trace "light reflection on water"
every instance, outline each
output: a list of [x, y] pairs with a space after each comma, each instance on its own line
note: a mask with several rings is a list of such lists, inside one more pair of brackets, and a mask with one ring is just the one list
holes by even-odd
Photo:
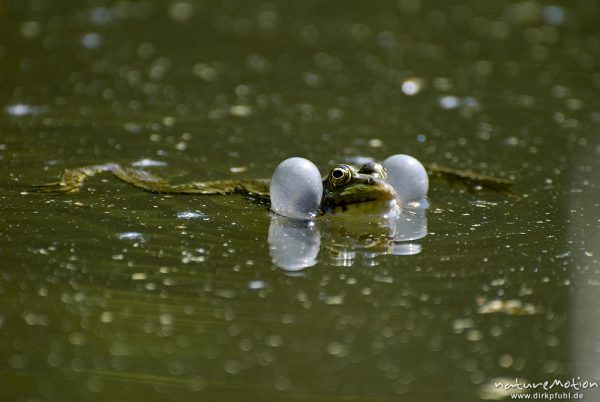
[[14, 104], [6, 107], [6, 111], [9, 115], [16, 116], [24, 116], [30, 114], [40, 114], [48, 111], [48, 107], [44, 106], [34, 106], [22, 104]]

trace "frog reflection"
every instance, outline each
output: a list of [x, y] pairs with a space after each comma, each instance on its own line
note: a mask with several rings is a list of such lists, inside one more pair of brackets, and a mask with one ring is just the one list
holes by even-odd
[[377, 265], [377, 257], [388, 254], [397, 255], [413, 255], [421, 252], [421, 244], [417, 241], [427, 236], [427, 225], [425, 208], [421, 207], [403, 208], [400, 213], [391, 217], [354, 217], [350, 220], [347, 215], [339, 216], [330, 215], [325, 219], [317, 221], [293, 219], [274, 214], [271, 215], [268, 239], [270, 253], [273, 263], [289, 272], [296, 272], [316, 264], [321, 250], [329, 256], [332, 265], [341, 266], [361, 265], [366, 266]]

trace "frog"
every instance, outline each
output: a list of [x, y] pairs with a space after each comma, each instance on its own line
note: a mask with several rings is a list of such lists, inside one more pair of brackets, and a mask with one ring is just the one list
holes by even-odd
[[[115, 163], [108, 163], [72, 169], [67, 169], [63, 172], [59, 181], [39, 186], [40, 191], [59, 193], [73, 193], [78, 191], [83, 187], [85, 179], [100, 173], [110, 173], [117, 178], [138, 188], [152, 193], [167, 194], [190, 194], [213, 195], [239, 194], [256, 197], [263, 200], [269, 197], [270, 191], [270, 179], [260, 179], [219, 180], [178, 184], [171, 184], [164, 179], [148, 171]], [[373, 213], [382, 212], [394, 200], [396, 193], [392, 186], [387, 182], [387, 175], [381, 164], [374, 162], [370, 162], [358, 169], [350, 165], [344, 164], [339, 164], [330, 169], [329, 173], [322, 179], [322, 202], [318, 210], [319, 214], [366, 211], [371, 207]]]
[[467, 171], [460, 171], [433, 165], [426, 167], [414, 158], [407, 155], [395, 155], [380, 163], [372, 161], [358, 167], [343, 163], [333, 166], [323, 178], [314, 164], [306, 159], [297, 157], [284, 160], [277, 168], [271, 179], [239, 179], [200, 181], [178, 184], [173, 184], [149, 171], [116, 163], [108, 163], [64, 170], [59, 180], [51, 183], [35, 186], [37, 191], [68, 194], [80, 191], [86, 179], [100, 173], [110, 173], [117, 178], [142, 190], [160, 194], [188, 194], [211, 195], [242, 194], [271, 204], [271, 211], [290, 218], [309, 219], [322, 215], [350, 214], [388, 216], [396, 212], [405, 204], [425, 201], [428, 185], [428, 173], [450, 179], [457, 179], [479, 186], [504, 189], [512, 183], [506, 179], [480, 175]]

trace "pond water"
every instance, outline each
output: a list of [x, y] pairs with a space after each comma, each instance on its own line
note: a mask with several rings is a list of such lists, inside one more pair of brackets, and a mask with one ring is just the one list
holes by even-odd
[[[600, 6], [596, 1], [334, 1], [88, 1], [0, 0], [0, 339], [0, 401], [123, 400], [164, 401], [343, 401], [453, 401], [502, 399], [522, 390], [507, 385], [559, 380], [600, 381], [600, 135], [600, 35], [598, 29]], [[377, 253], [353, 243], [360, 235], [341, 237], [332, 223], [301, 229], [302, 236], [320, 240], [308, 268], [283, 269], [268, 242], [283, 236], [263, 203], [240, 196], [170, 196], [145, 193], [105, 175], [91, 178], [80, 192], [64, 196], [31, 193], [27, 186], [55, 180], [63, 169], [108, 162], [138, 165], [177, 182], [227, 178], [269, 177], [280, 161], [293, 155], [309, 158], [324, 172], [335, 163], [385, 158], [403, 152], [425, 161], [515, 179], [512, 194], [468, 190], [432, 179], [425, 220], [427, 236], [406, 244], [395, 254]], [[600, 400], [600, 389], [579, 390], [587, 401]]]

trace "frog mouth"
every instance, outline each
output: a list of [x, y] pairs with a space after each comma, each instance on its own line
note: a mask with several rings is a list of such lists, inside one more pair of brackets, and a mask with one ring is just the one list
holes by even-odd
[[350, 204], [364, 203], [376, 201], [390, 201], [395, 199], [395, 192], [392, 186], [386, 183], [369, 181], [356, 187], [351, 191], [347, 192], [343, 191], [338, 195], [338, 199], [339, 203]]
[[341, 203], [334, 206], [331, 206], [324, 210], [324, 213], [357, 216], [375, 216], [386, 217], [393, 216], [398, 210], [398, 205], [395, 199], [388, 200], [382, 199], [376, 199], [361, 202]]
[[368, 213], [372, 210], [377, 213], [389, 208], [389, 204], [396, 200], [395, 193], [392, 187], [386, 183], [376, 183], [375, 185], [371, 184], [363, 184], [364, 188], [353, 188], [352, 191], [345, 192], [343, 191], [336, 196], [325, 200], [322, 207], [324, 212], [346, 212], [352, 210], [359, 212]]

